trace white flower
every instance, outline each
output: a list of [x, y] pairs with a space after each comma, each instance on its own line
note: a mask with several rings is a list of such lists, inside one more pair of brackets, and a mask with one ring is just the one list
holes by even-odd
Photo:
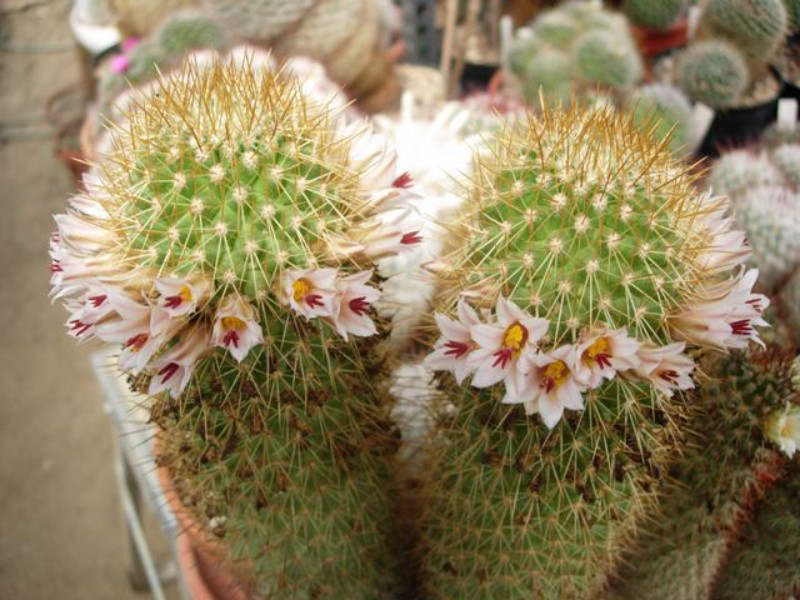
[[209, 347], [209, 332], [206, 326], [197, 325], [184, 334], [178, 343], [160, 357], [147, 366], [154, 371], [149, 388], [149, 394], [154, 395], [168, 389], [172, 398], [177, 398], [186, 387], [194, 370], [196, 362]]
[[349, 232], [345, 239], [331, 239], [331, 250], [334, 256], [343, 257], [348, 257], [355, 254], [362, 254], [374, 260], [394, 255], [414, 247], [422, 242], [421, 234], [424, 224], [420, 215], [415, 209], [409, 206], [404, 206], [381, 212]]
[[61, 243], [74, 250], [81, 252], [94, 252], [107, 249], [114, 245], [114, 237], [107, 227], [96, 224], [74, 213], [54, 215]]
[[390, 187], [395, 175], [397, 158], [395, 152], [391, 150], [388, 140], [385, 136], [375, 133], [368, 121], [365, 120], [349, 124], [343, 133], [350, 138], [348, 161], [352, 169], [359, 174], [359, 187], [368, 192]]
[[764, 428], [764, 433], [765, 437], [773, 442], [790, 458], [792, 458], [800, 445], [800, 406], [787, 404], [784, 410], [778, 411], [773, 413], [767, 418]]
[[323, 269], [289, 270], [284, 274], [284, 293], [291, 308], [301, 315], [309, 319], [317, 317], [331, 317], [338, 312], [339, 293], [336, 287], [338, 270], [330, 268]]
[[113, 306], [109, 300], [107, 290], [99, 285], [87, 285], [85, 293], [81, 299], [74, 299], [66, 301], [66, 307], [70, 314], [67, 320], [68, 334], [82, 341], [89, 340], [95, 336], [95, 325], [105, 320], [114, 314]]
[[641, 344], [636, 340], [628, 336], [625, 329], [614, 330], [602, 329], [590, 332], [582, 338], [576, 346], [576, 354], [574, 362], [574, 375], [577, 381], [591, 388], [595, 388], [601, 385], [604, 379], [612, 379], [617, 371], [622, 371], [636, 368], [640, 361], [636, 354]]
[[498, 300], [496, 310], [497, 322], [493, 324], [475, 324], [470, 327], [472, 340], [480, 347], [469, 356], [470, 366], [476, 369], [471, 383], [474, 387], [481, 388], [488, 387], [504, 379], [513, 382], [516, 375], [518, 361], [525, 352], [535, 352], [537, 342], [544, 336], [550, 324], [546, 319], [532, 317], [511, 301], [501, 296]]
[[517, 371], [513, 385], [507, 385], [507, 393], [502, 402], [510, 404], [523, 403], [527, 414], [539, 413], [547, 427], [551, 429], [559, 422], [565, 409], [582, 410], [584, 406], [582, 393], [585, 388], [574, 376], [573, 363], [576, 353], [575, 346], [565, 344], [546, 353], [527, 354], [522, 357], [520, 367]]
[[691, 389], [695, 386], [690, 376], [695, 366], [692, 359], [684, 354], [686, 343], [678, 342], [666, 346], [642, 345], [636, 353], [641, 363], [633, 370], [639, 377], [650, 383], [658, 390], [668, 397], [672, 397], [676, 389], [681, 390]]
[[769, 300], [764, 295], [752, 293], [752, 288], [756, 281], [758, 274], [758, 269], [741, 270], [735, 278], [703, 287], [698, 292], [698, 299], [669, 320], [675, 337], [700, 345], [706, 345], [721, 349], [738, 349], [745, 348], [750, 340], [763, 345], [754, 327], [769, 325], [760, 317], [769, 304]]
[[701, 205], [697, 210], [703, 210], [707, 206], [708, 212], [695, 217], [694, 227], [699, 227], [708, 238], [707, 247], [698, 255], [697, 262], [704, 269], [711, 273], [717, 273], [727, 270], [743, 263], [751, 253], [750, 249], [746, 244], [746, 233], [743, 231], [731, 229], [734, 219], [728, 215], [729, 211], [729, 203], [726, 197], [712, 198], [706, 196], [700, 199]]
[[163, 277], [156, 279], [155, 286], [160, 295], [159, 304], [171, 317], [178, 317], [188, 315], [195, 311], [200, 303], [207, 299], [212, 294], [212, 285], [201, 275], [195, 275], [183, 278]]
[[332, 318], [332, 322], [338, 333], [346, 340], [349, 333], [358, 336], [364, 337], [376, 334], [377, 330], [374, 323], [367, 313], [371, 307], [380, 297], [380, 291], [365, 284], [371, 279], [373, 272], [369, 270], [341, 278], [337, 282], [337, 287], [339, 291], [338, 311]]
[[235, 359], [239, 362], [243, 360], [251, 348], [263, 342], [263, 332], [257, 321], [255, 310], [249, 302], [234, 293], [225, 297], [220, 303], [217, 309], [212, 333], [211, 344], [228, 349]]
[[437, 313], [435, 319], [442, 335], [436, 344], [432, 353], [426, 357], [423, 363], [426, 367], [436, 371], [452, 371], [458, 384], [463, 383], [464, 379], [473, 371], [474, 367], [468, 360], [469, 354], [478, 347], [472, 337], [471, 328], [480, 323], [479, 317], [474, 309], [462, 298], [457, 304], [458, 322], [444, 315]]

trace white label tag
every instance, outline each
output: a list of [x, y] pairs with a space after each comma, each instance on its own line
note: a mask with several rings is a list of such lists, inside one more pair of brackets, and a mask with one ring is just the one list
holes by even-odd
[[789, 132], [793, 131], [797, 128], [798, 110], [798, 103], [796, 99], [790, 98], [784, 98], [779, 100], [778, 106], [777, 127], [780, 131]]
[[694, 5], [689, 8], [688, 15], [688, 29], [687, 34], [690, 41], [694, 39], [700, 20], [701, 14], [701, 10], [700, 6]]
[[705, 137], [714, 119], [715, 113], [711, 108], [701, 103], [696, 103], [692, 115], [692, 130], [695, 136], [691, 143], [698, 145]]

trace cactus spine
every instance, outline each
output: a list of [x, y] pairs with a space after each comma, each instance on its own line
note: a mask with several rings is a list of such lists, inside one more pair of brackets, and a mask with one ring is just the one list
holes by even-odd
[[[683, 410], [673, 393], [691, 386], [692, 362], [676, 339], [723, 347], [744, 342], [714, 340], [691, 323], [706, 288], [752, 287], [753, 273], [735, 283], [723, 274], [747, 255], [739, 244], [724, 244], [711, 230], [726, 201], [695, 195], [690, 177], [626, 117], [604, 108], [586, 112], [576, 108], [568, 112], [550, 111], [498, 134], [489, 153], [478, 158], [462, 215], [452, 227], [453, 239], [461, 242], [441, 264], [430, 266], [441, 278], [441, 302], [436, 319], [442, 335], [425, 364], [439, 372], [440, 412], [424, 489], [423, 557], [431, 598], [585, 597], [601, 591], [619, 553], [652, 506], [657, 482], [675, 448], [675, 421]], [[641, 360], [653, 351], [671, 364], [648, 371]], [[596, 358], [612, 369], [600, 378]], [[754, 305], [764, 306], [765, 298], [753, 296]], [[458, 300], [458, 321], [451, 318]], [[741, 325], [723, 326], [730, 333]]]
[[220, 540], [247, 588], [257, 595], [273, 597], [383, 597], [396, 587], [394, 559], [385, 536], [392, 508], [386, 492], [393, 443], [390, 426], [376, 390], [386, 371], [373, 336], [388, 329], [386, 323], [372, 320], [372, 306], [380, 297], [372, 261], [420, 242], [418, 228], [407, 223], [412, 214], [401, 206], [408, 182], [395, 179], [393, 154], [362, 124], [348, 126], [322, 104], [306, 97], [300, 83], [285, 74], [255, 69], [248, 59], [192, 61], [159, 83], [158, 91], [133, 101], [124, 126], [112, 131], [113, 150], [88, 183], [88, 192], [73, 199], [68, 214], [57, 216], [58, 230], [52, 244], [54, 295], [67, 298], [69, 333], [82, 340], [94, 337], [121, 345], [120, 367], [136, 373], [136, 386], [153, 394], [153, 418], [165, 429], [162, 462], [170, 470], [183, 503], [208, 534]]

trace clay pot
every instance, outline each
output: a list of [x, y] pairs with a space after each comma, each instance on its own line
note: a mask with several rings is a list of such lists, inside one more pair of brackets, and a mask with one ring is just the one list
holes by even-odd
[[683, 18], [667, 30], [655, 30], [634, 26], [632, 27], [634, 35], [641, 51], [644, 56], [649, 62], [659, 57], [686, 46], [688, 42], [688, 18]]

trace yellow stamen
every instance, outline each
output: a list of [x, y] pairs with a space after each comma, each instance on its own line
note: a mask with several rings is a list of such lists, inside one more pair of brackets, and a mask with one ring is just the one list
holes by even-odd
[[301, 279], [296, 280], [293, 284], [293, 297], [296, 302], [300, 302], [311, 292], [312, 288], [311, 284], [305, 279]]
[[242, 331], [247, 327], [244, 321], [236, 317], [229, 316], [221, 318], [221, 322], [223, 329], [228, 330]]
[[597, 340], [586, 349], [584, 353], [584, 358], [585, 358], [592, 362], [596, 362], [598, 355], [609, 355], [610, 345], [607, 338], [601, 338]]
[[192, 297], [191, 289], [187, 286], [182, 286], [179, 293], [180, 298], [184, 301], [189, 302], [193, 300], [193, 295]]
[[560, 360], [556, 360], [546, 366], [543, 372], [544, 378], [553, 386], [557, 387], [565, 382], [569, 375], [569, 370], [564, 362]]
[[515, 358], [519, 355], [529, 336], [528, 330], [519, 323], [517, 322], [508, 327], [504, 335], [503, 342], [503, 346], [512, 350], [512, 353]]

